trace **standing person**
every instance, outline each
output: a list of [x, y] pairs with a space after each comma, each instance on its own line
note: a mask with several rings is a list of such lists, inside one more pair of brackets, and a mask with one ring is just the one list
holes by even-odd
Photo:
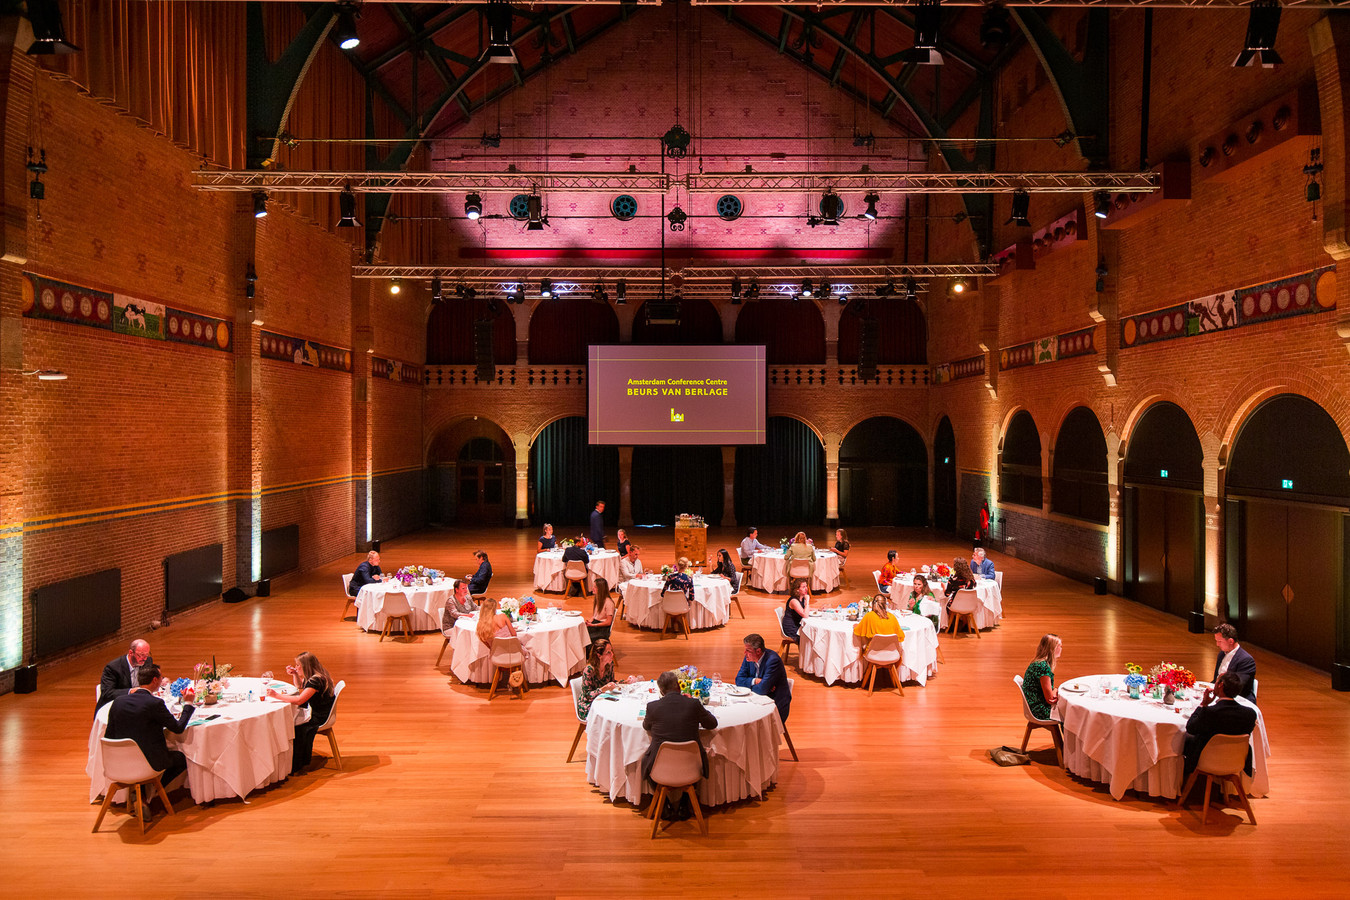
[[759, 551], [766, 551], [772, 549], [758, 541], [758, 528], [751, 526], [747, 531], [747, 537], [739, 544], [739, 555], [743, 566], [749, 566], [755, 553]]
[[970, 563], [970, 567], [973, 575], [977, 575], [989, 579], [994, 579], [996, 574], [995, 568], [993, 562], [987, 558], [986, 550], [983, 547], [977, 546], [973, 549]]
[[980, 523], [975, 537], [977, 542], [989, 539], [991, 522], [989, 502], [987, 498], [983, 503], [980, 513]]
[[180, 750], [168, 750], [164, 734], [166, 730], [176, 734], [184, 733], [194, 711], [193, 705], [184, 705], [181, 715], [175, 720], [161, 698], [156, 695], [163, 681], [159, 666], [146, 662], [137, 668], [138, 685], [112, 699], [105, 736], [110, 739], [134, 739], [152, 769], [163, 771], [161, 783], [167, 787], [187, 769], [186, 757]]
[[616, 549], [620, 558], [626, 555], [631, 544], [627, 538], [625, 530], [619, 527], [616, 532], [617, 542]]
[[368, 553], [366, 560], [357, 567], [348, 585], [348, 592], [350, 596], [355, 597], [359, 594], [360, 589], [368, 584], [382, 582], [385, 578], [380, 567], [381, 558], [379, 552], [373, 550]]
[[[1254, 659], [1237, 641], [1237, 633], [1234, 626], [1226, 622], [1220, 624], [1213, 629], [1214, 638], [1220, 654], [1215, 666], [1213, 681], [1216, 685], [1221, 675], [1230, 672], [1238, 676], [1241, 682], [1236, 695], [1255, 702], [1255, 689], [1256, 665]], [[1203, 701], [1208, 702], [1212, 692], [1207, 690]]]
[[334, 680], [314, 654], [306, 651], [296, 656], [294, 665], [288, 665], [286, 669], [299, 691], [296, 695], [283, 695], [269, 688], [267, 696], [301, 707], [308, 707], [311, 712], [309, 721], [295, 725], [294, 749], [291, 775], [300, 774], [311, 761], [313, 744], [318, 730], [326, 723], [336, 699]]
[[603, 549], [605, 545], [603, 515], [605, 507], [605, 501], [599, 500], [590, 515], [590, 529], [589, 540], [596, 546]]
[[897, 551], [893, 550], [887, 551], [887, 561], [880, 570], [879, 581], [880, 590], [884, 593], [889, 594], [894, 580], [900, 573], [900, 568], [896, 562], [898, 555]]
[[712, 730], [718, 728], [718, 720], [699, 701], [680, 693], [678, 676], [673, 671], [665, 671], [657, 678], [657, 685], [661, 694], [660, 698], [647, 704], [643, 727], [651, 736], [651, 743], [641, 760], [642, 779], [648, 779], [661, 744], [668, 742], [677, 743], [689, 741], [698, 742], [704, 778], [708, 773], [707, 755], [699, 736], [700, 729]]
[[835, 530], [835, 538], [834, 549], [840, 560], [840, 574], [846, 585], [851, 587], [851, 583], [848, 578], [846, 571], [846, 562], [851, 546], [845, 530], [841, 528]]
[[750, 688], [754, 693], [769, 697], [775, 702], [782, 722], [786, 724], [791, 704], [791, 690], [782, 660], [777, 652], [766, 648], [762, 636], [754, 632], [743, 639], [744, 659], [735, 680], [737, 686]]
[[100, 679], [100, 691], [96, 705], [99, 708], [117, 697], [125, 695], [140, 684], [136, 675], [141, 668], [154, 665], [149, 646], [145, 640], [137, 639], [132, 642], [126, 654], [111, 661], [105, 666]]
[[538, 539], [538, 552], [555, 549], [556, 545], [556, 540], [553, 527], [551, 523], [544, 523], [541, 536]]
[[469, 584], [469, 592], [476, 595], [485, 593], [487, 589], [493, 574], [487, 553], [482, 550], [476, 550], [473, 555], [475, 559], [479, 560], [478, 568], [474, 574], [464, 576]]
[[1056, 634], [1048, 633], [1041, 638], [1034, 658], [1026, 669], [1023, 678], [1022, 691], [1033, 716], [1043, 720], [1050, 718], [1051, 712], [1058, 699], [1058, 692], [1054, 685], [1054, 671], [1062, 651], [1062, 641]]

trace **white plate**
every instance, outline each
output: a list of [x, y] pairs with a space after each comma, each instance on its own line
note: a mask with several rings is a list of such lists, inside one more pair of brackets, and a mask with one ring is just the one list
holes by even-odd
[[1061, 690], [1071, 693], [1080, 694], [1088, 693], [1088, 687], [1074, 683], [1062, 685]]
[[730, 684], [725, 686], [727, 695], [731, 696], [742, 697], [748, 696], [753, 692], [748, 688]]
[[580, 611], [572, 610], [561, 610], [562, 615], [570, 617], [579, 617], [583, 615]]

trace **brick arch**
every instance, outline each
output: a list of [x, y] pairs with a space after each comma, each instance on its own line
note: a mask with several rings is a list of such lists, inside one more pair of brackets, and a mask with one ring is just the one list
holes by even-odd
[[[1016, 414], [1022, 411], [1027, 411], [1031, 416], [1034, 423], [1036, 415], [1027, 403], [1016, 403], [1009, 406], [1000, 419], [998, 431], [998, 440], [995, 448], [997, 455], [1001, 457], [1008, 430], [1011, 423]], [[1041, 439], [1043, 453], [1046, 445], [1046, 436], [1040, 423], [1036, 423], [1037, 432]]]
[[766, 415], [766, 420], [773, 418], [790, 418], [801, 422], [808, 427], [820, 442], [822, 447], [826, 447], [825, 433], [821, 431], [820, 427], [806, 416], [791, 412], [774, 412]]
[[884, 417], [895, 419], [905, 424], [914, 430], [924, 442], [931, 451], [932, 437], [936, 432], [937, 422], [933, 422], [933, 430], [927, 432], [918, 424], [906, 416], [892, 411], [887, 412], [873, 412], [860, 415], [848, 423], [841, 433], [840, 445], [856, 427], [862, 423], [871, 419]]
[[1128, 452], [1128, 446], [1135, 429], [1149, 409], [1161, 402], [1168, 402], [1178, 407], [1186, 414], [1197, 434], [1202, 433], [1197, 425], [1197, 412], [1189, 407], [1187, 400], [1175, 392], [1168, 389], [1154, 389], [1147, 392], [1128, 408], [1120, 430], [1120, 455], [1122, 459]]
[[1225, 467], [1234, 441], [1242, 426], [1257, 407], [1270, 398], [1282, 394], [1294, 394], [1305, 397], [1320, 406], [1335, 422], [1344, 440], [1350, 433], [1350, 402], [1326, 380], [1303, 369], [1280, 373], [1275, 376], [1253, 374], [1235, 386], [1215, 416], [1213, 431], [1219, 436], [1219, 463]]
[[424, 465], [431, 466], [436, 460], [432, 458], [437, 447], [448, 448], [453, 445], [453, 452], [447, 452], [442, 458], [448, 460], [457, 459], [459, 449], [468, 441], [476, 437], [490, 437], [502, 445], [505, 459], [514, 465], [515, 449], [510, 435], [505, 427], [488, 416], [467, 414], [454, 417], [440, 423], [428, 432], [423, 451]]

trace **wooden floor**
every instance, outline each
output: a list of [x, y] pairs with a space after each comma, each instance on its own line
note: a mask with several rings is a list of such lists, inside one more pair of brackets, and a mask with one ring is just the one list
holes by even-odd
[[[947, 663], [925, 689], [912, 685], [904, 698], [797, 677], [790, 723], [800, 763], [783, 754], [779, 785], [763, 799], [712, 810], [706, 839], [691, 822], [677, 823], [656, 840], [632, 806], [610, 803], [585, 782], [583, 755], [563, 763], [577, 724], [566, 688], [542, 686], [518, 701], [451, 681], [447, 665], [432, 667], [443, 640], [437, 632], [385, 643], [338, 619], [341, 574], [356, 565], [357, 555], [287, 584], [268, 598], [210, 606], [146, 637], [165, 672], [181, 674], [211, 653], [247, 674], [284, 667], [298, 650], [313, 650], [336, 677], [347, 680], [336, 728], [346, 765], [340, 773], [330, 764], [239, 801], [199, 808], [179, 794], [175, 818], [158, 815], [144, 838], [124, 814], [113, 812], [95, 835], [85, 767], [94, 686], [103, 664], [122, 648], [108, 647], [42, 672], [37, 694], [0, 696], [0, 837], [8, 897], [105, 896], [124, 887], [154, 897], [452, 895], [550, 897], [677, 895], [1022, 897], [1159, 896], [1230, 889], [1258, 898], [1292, 887], [1300, 897], [1344, 897], [1350, 815], [1350, 696], [1329, 690], [1329, 677], [1257, 650], [1262, 706], [1270, 736], [1270, 798], [1254, 801], [1258, 827], [1229, 810], [1202, 828], [1197, 814], [1129, 794], [1123, 802], [1055, 767], [1053, 750], [1035, 753], [1030, 767], [1000, 769], [987, 760], [987, 748], [1020, 742], [1024, 722], [1010, 677], [1023, 671], [1042, 632], [1055, 631], [1065, 639], [1060, 678], [1175, 660], [1208, 675], [1216, 653], [1210, 636], [1188, 634], [1182, 622], [995, 553], [1005, 579], [1006, 623], [981, 638], [942, 638]], [[772, 598], [749, 592], [743, 601], [748, 619], [683, 641], [615, 627], [620, 673], [654, 674], [687, 662], [728, 675], [737, 667], [744, 633], [776, 634]], [[385, 571], [413, 562], [468, 573], [476, 547], [488, 549], [496, 574], [493, 595], [529, 592], [534, 536], [504, 529], [489, 534], [434, 530], [384, 543]], [[888, 547], [897, 547], [906, 568], [970, 549], [920, 532], [855, 532], [852, 597], [862, 595]], [[670, 530], [639, 534], [647, 563], [666, 561], [674, 544]], [[740, 533], [728, 528], [710, 535], [710, 546], [735, 546]], [[1032, 747], [1050, 745], [1041, 731]]]

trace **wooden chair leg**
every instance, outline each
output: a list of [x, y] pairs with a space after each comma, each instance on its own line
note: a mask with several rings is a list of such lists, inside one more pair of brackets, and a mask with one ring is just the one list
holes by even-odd
[[698, 822], [701, 834], [706, 836], [708, 832], [706, 821], [702, 813], [701, 806], [693, 785], [684, 788], [684, 793], [689, 796], [692, 806], [695, 818]]
[[1021, 752], [1025, 753], [1032, 733], [1035, 727], [1029, 721], [1026, 726], [1022, 743], [1020, 748]]
[[330, 728], [324, 732], [329, 741], [332, 756], [338, 770], [342, 770], [342, 762], [340, 752], [333, 729]]
[[1213, 776], [1206, 773], [1205, 795], [1204, 796], [1202, 818], [1202, 826], [1206, 825], [1210, 805], [1213, 780]]
[[738, 596], [732, 596], [731, 600], [735, 605], [737, 610], [740, 614], [740, 617], [744, 619], [746, 618], [745, 614], [739, 600]]
[[153, 783], [158, 795], [164, 806], [168, 815], [175, 815], [175, 812], [164, 788], [161, 777], [156, 777]]
[[905, 692], [899, 669], [898, 662], [889, 667], [899, 693], [903, 697]]
[[584, 721], [578, 724], [578, 728], [567, 757], [568, 764], [572, 761], [575, 751], [584, 732], [586, 727]]
[[1200, 773], [1198, 769], [1192, 771], [1185, 781], [1175, 802], [1176, 806], [1180, 808], [1185, 808], [1185, 802], [1197, 779]]
[[691, 631], [688, 613], [680, 617], [687, 640], [691, 640]]
[[344, 606], [340, 615], [340, 621], [345, 621], [347, 615], [347, 611], [353, 604], [353, 600], [349, 597], [344, 605]]
[[972, 613], [969, 619], [969, 626], [971, 630], [973, 630], [977, 637], [977, 639], [982, 638], [981, 631]]
[[1250, 823], [1254, 826], [1257, 824], [1255, 817], [1242, 784], [1240, 775], [1228, 776], [1238, 796], [1239, 800], [1249, 819]]
[[1056, 751], [1058, 763], [1061, 768], [1065, 768], [1064, 749], [1062, 734], [1058, 727], [1049, 728]]
[[941, 642], [939, 640], [937, 648], [937, 661], [945, 665], [945, 655], [941, 646]]
[[145, 808], [145, 801], [142, 792], [142, 784], [137, 784], [129, 787], [129, 791], [135, 791], [137, 815], [140, 825], [141, 833], [144, 834], [146, 829]]
[[117, 783], [112, 783], [105, 791], [104, 799], [99, 811], [91, 833], [97, 833], [100, 825], [104, 818], [106, 813], [110, 806], [113, 798], [117, 791], [122, 786]]
[[494, 665], [492, 669], [488, 699], [491, 700], [495, 697], [499, 673], [500, 669]]
[[528, 679], [524, 676], [523, 665], [515, 668], [519, 670], [522, 676], [521, 688], [522, 698], [524, 693], [528, 692], [529, 688], [528, 683]]
[[446, 650], [449, 647], [450, 641], [448, 637], [446, 637], [436, 662], [436, 667], [440, 667], [439, 666]]
[[785, 725], [784, 724], [783, 729], [784, 737], [788, 745], [791, 754], [794, 761], [798, 761], [798, 756], [789, 733]]
[[652, 803], [652, 810], [653, 826], [651, 836], [652, 840], [656, 837], [661, 823], [661, 813], [666, 794], [666, 788], [659, 785], [657, 793], [654, 797]]

